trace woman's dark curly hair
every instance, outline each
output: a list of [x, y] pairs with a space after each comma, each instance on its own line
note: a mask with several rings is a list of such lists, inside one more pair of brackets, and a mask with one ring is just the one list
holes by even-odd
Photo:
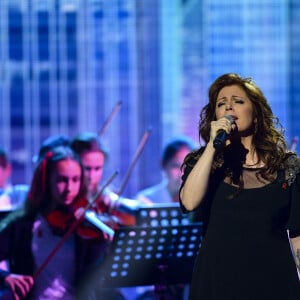
[[[239, 74], [229, 73], [221, 76], [215, 80], [209, 89], [209, 100], [208, 104], [204, 106], [200, 113], [200, 119], [198, 129], [199, 139], [201, 138], [207, 143], [210, 137], [210, 132], [211, 122], [216, 120], [215, 109], [216, 111], [216, 100], [221, 89], [227, 86], [236, 85], [243, 89], [253, 105], [253, 109], [254, 117], [257, 121], [255, 125], [256, 126], [253, 137], [253, 143], [256, 150], [259, 161], [264, 163], [265, 166], [260, 173], [263, 178], [271, 178], [275, 171], [282, 167], [286, 155], [287, 149], [283, 133], [282, 127], [277, 117], [274, 116], [271, 108], [259, 87], [255, 84], [251, 78], [242, 78]], [[218, 153], [215, 159], [220, 161], [220, 155], [222, 158], [222, 153]], [[218, 167], [214, 163], [213, 168]]]

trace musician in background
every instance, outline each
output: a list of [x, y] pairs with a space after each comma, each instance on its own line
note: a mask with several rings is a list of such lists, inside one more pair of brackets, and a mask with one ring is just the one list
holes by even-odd
[[[0, 147], [0, 220], [6, 216], [9, 212], [22, 206], [27, 196], [28, 190], [28, 186], [24, 184], [17, 184], [13, 185], [11, 181], [12, 173], [12, 166], [10, 160], [6, 151], [3, 147]], [[8, 270], [8, 265], [7, 261], [0, 261], [0, 268]]]
[[[29, 185], [25, 184], [17, 184], [13, 185], [11, 182], [12, 172], [12, 166], [8, 155], [4, 148], [0, 146], [0, 211], [10, 211], [19, 208], [23, 205], [28, 193], [29, 189]], [[43, 141], [39, 150], [38, 155], [33, 157], [33, 161], [36, 165], [43, 159], [45, 155], [55, 147], [62, 146], [68, 146], [70, 143], [70, 139], [66, 136], [62, 134], [54, 135], [47, 138]]]
[[92, 132], [81, 132], [72, 139], [71, 143], [71, 147], [79, 156], [84, 167], [84, 171], [87, 184], [88, 188], [89, 196], [92, 197], [96, 195], [99, 189], [100, 185], [103, 175], [105, 162], [108, 156], [107, 150], [97, 134]]
[[[179, 190], [182, 181], [181, 178], [182, 175], [181, 166], [186, 155], [196, 148], [195, 142], [187, 136], [183, 135], [179, 135], [170, 139], [163, 149], [160, 164], [163, 176], [162, 181], [155, 185], [149, 187], [138, 192], [136, 198], [143, 203], [149, 204], [149, 205], [161, 203], [169, 204], [172, 203], [178, 203], [179, 199]], [[157, 299], [157, 296], [153, 286], [148, 286], [144, 287], [137, 287], [134, 289], [126, 289], [134, 294], [134, 300], [153, 300]], [[184, 285], [170, 285], [168, 288], [164, 296], [166, 300], [183, 300], [186, 288]]]
[[72, 140], [71, 145], [72, 149], [78, 154], [84, 167], [84, 171], [88, 190], [88, 198], [90, 199], [97, 198], [95, 202], [94, 208], [100, 215], [104, 215], [109, 218], [113, 226], [122, 226], [133, 225], [135, 221], [134, 212], [131, 207], [131, 206], [124, 202], [126, 199], [122, 198], [116, 193], [112, 191], [110, 187], [105, 188], [101, 195], [97, 195], [101, 186], [105, 164], [108, 158], [108, 152], [100, 138], [96, 133], [90, 132], [81, 132]]
[[180, 168], [183, 162], [184, 157], [190, 152], [196, 148], [196, 146], [192, 139], [186, 136], [177, 136], [169, 141], [164, 148], [163, 151], [160, 163], [163, 178], [161, 182], [153, 186], [147, 188], [138, 192], [136, 198], [141, 201], [145, 203], [173, 203], [179, 201], [179, 189], [181, 185], [181, 180], [182, 172]]
[[[135, 221], [135, 217], [129, 214], [118, 211], [117, 206], [123, 203], [121, 198], [108, 187], [99, 195], [98, 194], [101, 186], [105, 165], [108, 158], [108, 152], [101, 139], [96, 133], [84, 131], [75, 136], [71, 142], [71, 147], [79, 156], [83, 165], [86, 182], [88, 190], [88, 197], [90, 200], [95, 199], [93, 207], [101, 221], [102, 221], [114, 230], [121, 226], [132, 225]], [[125, 299], [122, 292], [117, 289], [106, 289], [107, 295], [104, 299], [109, 300]], [[92, 279], [96, 285], [99, 284], [100, 277], [96, 274]], [[103, 290], [101, 286], [98, 290], [100, 294], [99, 298], [102, 299], [101, 294], [103, 294]]]
[[26, 198], [28, 191], [28, 186], [24, 184], [17, 184], [13, 185], [11, 181], [12, 171], [12, 166], [9, 158], [7, 153], [2, 146], [0, 149], [0, 211], [9, 211], [13, 210], [22, 206]]
[[[0, 205], [1, 219], [9, 213], [14, 210], [20, 208], [24, 203], [27, 197], [29, 189], [29, 185], [25, 184], [17, 184], [13, 185], [11, 182], [12, 172], [12, 166], [9, 158], [7, 153], [2, 146], [0, 149]], [[69, 137], [60, 134], [51, 136], [44, 140], [39, 150], [38, 155], [34, 156], [33, 160], [35, 164], [39, 163], [49, 151], [55, 147], [63, 145], [63, 146], [67, 146], [70, 142]], [[9, 269], [8, 262], [6, 261], [0, 261], [0, 268], [7, 270]]]
[[[100, 232], [97, 238], [82, 236], [78, 231], [72, 232], [71, 236], [64, 242], [55, 254], [41, 270], [40, 268], [44, 263], [51, 252], [63, 238], [66, 232], [75, 221], [77, 209], [83, 209], [76, 206], [86, 197], [86, 187], [83, 168], [80, 161], [70, 147], [55, 147], [45, 155], [35, 168], [29, 193], [23, 209], [16, 210], [0, 223], [0, 259], [8, 259], [11, 271], [0, 270], [0, 287], [5, 287], [13, 293], [15, 300], [27, 296], [29, 300], [38, 299], [64, 300], [83, 299], [89, 299], [89, 293], [93, 294], [93, 286], [88, 286], [88, 274], [103, 259], [106, 245], [105, 238]], [[82, 294], [80, 298], [74, 297], [79, 290]]]

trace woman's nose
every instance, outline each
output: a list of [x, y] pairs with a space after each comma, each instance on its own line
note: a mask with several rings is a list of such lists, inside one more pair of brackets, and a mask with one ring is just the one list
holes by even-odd
[[232, 104], [233, 103], [230, 102], [226, 103], [226, 110], [232, 110]]

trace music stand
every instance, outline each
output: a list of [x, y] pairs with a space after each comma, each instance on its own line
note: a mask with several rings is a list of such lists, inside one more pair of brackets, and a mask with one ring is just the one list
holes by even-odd
[[140, 206], [137, 212], [136, 217], [136, 222], [138, 226], [147, 226], [151, 227], [156, 226], [154, 227], [161, 226], [171, 226], [186, 225], [191, 223], [191, 221], [188, 214], [184, 214], [181, 209], [178, 203], [163, 203], [159, 204], [154, 204], [150, 206], [148, 205]]
[[201, 243], [202, 235], [202, 224], [196, 223], [185, 225], [157, 227], [133, 227], [123, 228], [116, 230], [110, 253], [101, 266], [101, 275], [103, 287], [127, 287], [153, 285], [160, 286], [174, 284], [184, 284], [190, 282], [194, 261]]

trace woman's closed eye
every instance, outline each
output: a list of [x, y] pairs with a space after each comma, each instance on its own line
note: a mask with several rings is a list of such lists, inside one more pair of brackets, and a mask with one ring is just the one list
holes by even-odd
[[[232, 102], [235, 104], [243, 104], [246, 102], [242, 99], [232, 99], [234, 100], [230, 103], [232, 104]], [[217, 103], [217, 106], [218, 108], [222, 106], [227, 104], [229, 102], [225, 101], [221, 101]]]
[[234, 103], [242, 104], [246, 102], [242, 99], [236, 99], [235, 98]]

